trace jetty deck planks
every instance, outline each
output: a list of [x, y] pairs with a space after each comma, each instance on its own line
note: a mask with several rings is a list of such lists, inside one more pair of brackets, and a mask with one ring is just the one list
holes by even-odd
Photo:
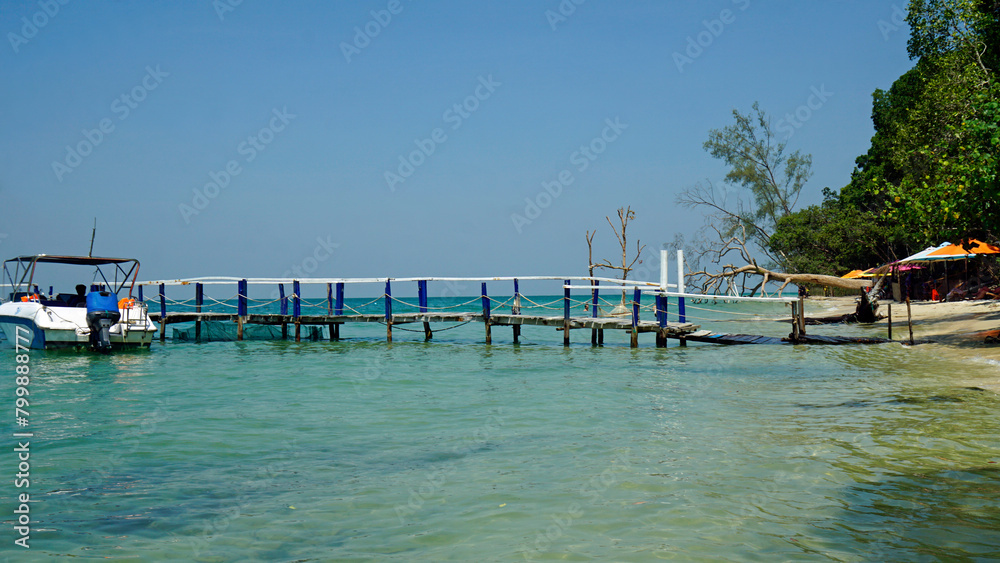
[[[801, 334], [795, 343], [786, 338], [757, 335], [717, 333], [702, 329], [696, 324], [669, 322], [663, 327], [656, 321], [638, 321], [635, 325], [630, 317], [571, 317], [567, 320], [564, 316], [548, 316], [501, 314], [484, 315], [478, 312], [452, 312], [444, 313], [423, 312], [392, 314], [390, 325], [415, 324], [476, 322], [497, 326], [510, 326], [518, 329], [523, 326], [538, 326], [553, 327], [559, 330], [573, 329], [614, 330], [642, 333], [654, 333], [661, 338], [682, 339], [688, 341], [724, 345], [761, 345], [802, 344], [834, 345], [887, 343], [892, 340], [870, 337], [826, 336]], [[202, 312], [184, 312], [170, 313], [161, 318], [161, 313], [149, 312], [150, 319], [164, 327], [169, 324], [193, 322], [215, 321], [262, 325], [320, 325], [335, 326], [338, 330], [331, 333], [331, 338], [339, 339], [339, 325], [350, 323], [386, 323], [385, 314], [319, 315], [248, 314], [241, 319], [239, 314]]]

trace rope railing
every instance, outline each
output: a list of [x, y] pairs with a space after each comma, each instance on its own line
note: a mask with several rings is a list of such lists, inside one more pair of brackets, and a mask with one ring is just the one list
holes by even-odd
[[709, 309], [688, 304], [687, 307], [688, 309], [692, 309], [705, 311], [716, 312], [742, 316], [760, 316], [760, 313], [742, 312], [734, 311], [726, 309]]
[[[209, 296], [205, 296], [205, 298], [219, 305], [226, 307], [233, 308], [237, 308], [237, 305], [232, 304], [225, 302], [228, 300], [221, 300], [215, 299]], [[235, 299], [239, 296], [235, 296], [229, 300]]]
[[[259, 308], [268, 306], [281, 301], [281, 298], [268, 301], [260, 300], [255, 300], [251, 299], [251, 301], [257, 301], [260, 303], [256, 305], [248, 305], [248, 308]], [[235, 298], [238, 299], [238, 296]]]
[[[267, 285], [290, 284], [296, 281], [304, 285], [327, 284], [365, 284], [395, 282], [402, 283], [428, 281], [442, 282], [473, 281], [481, 282], [500, 281], [596, 281], [615, 285], [609, 286], [600, 286], [601, 289], [618, 289], [614, 286], [620, 286], [629, 289], [640, 287], [659, 288], [660, 284], [655, 282], [581, 276], [508, 276], [486, 277], [408, 277], [396, 278], [392, 277], [372, 278], [289, 278], [247, 278], [224, 276], [208, 276], [207, 277], [164, 280], [152, 280], [136, 282], [136, 286], [151, 286], [160, 285], [173, 286], [201, 284], [206, 285], [225, 285], [245, 280], [250, 285]], [[676, 287], [676, 284], [667, 284], [671, 287]]]
[[[687, 309], [730, 315], [749, 317], [763, 317], [761, 312], [742, 312], [729, 309], [713, 309], [687, 304]], [[551, 310], [560, 310], [565, 303], [565, 297], [544, 303], [539, 303], [523, 295], [519, 295], [522, 301], [536, 308]], [[239, 306], [233, 303], [240, 297], [235, 295], [225, 299], [218, 299], [205, 295], [206, 306], [217, 306], [236, 310]], [[480, 302], [480, 296], [465, 301], [447, 306], [423, 306], [427, 310], [442, 311], [458, 309]], [[344, 303], [343, 308], [358, 315], [363, 314], [361, 310], [380, 302], [388, 297], [384, 294], [359, 305], [354, 306]], [[266, 300], [247, 297], [248, 308], [259, 309], [281, 302], [282, 298]], [[515, 295], [504, 298], [488, 297], [492, 307], [496, 309], [513, 306]], [[316, 300], [301, 299], [300, 304], [303, 308], [326, 309], [330, 304], [326, 299]], [[165, 302], [170, 305], [186, 307], [192, 307], [197, 305], [195, 298], [181, 300], [164, 297]], [[580, 299], [570, 298], [571, 307], [589, 309], [593, 303], [591, 298]], [[598, 296], [598, 305], [605, 308], [613, 308], [622, 304], [619, 299], [611, 300]], [[396, 297], [388, 296], [395, 303], [417, 310], [421, 309], [421, 305]], [[640, 312], [656, 312], [656, 303], [639, 303]], [[688, 318], [709, 321], [721, 321], [726, 320], [710, 317], [686, 315]], [[294, 292], [283, 298], [291, 303], [296, 296]], [[629, 299], [625, 304], [629, 308], [636, 303]], [[667, 313], [676, 317], [676, 312], [672, 308]]]
[[[407, 302], [399, 298], [391, 296], [387, 296], [395, 303], [397, 303], [416, 309], [423, 308], [437, 310], [448, 310], [466, 306], [477, 302], [482, 298], [476, 297], [466, 302], [453, 305], [433, 307], [428, 305], [424, 306]], [[384, 295], [378, 299], [386, 297], [386, 295]]]
[[523, 295], [521, 295], [522, 300], [526, 301], [539, 308], [559, 310], [563, 307], [553, 307], [550, 305], [558, 303], [563, 303], [563, 298], [560, 298], [546, 304], [539, 304], [535, 302], [529, 298]]
[[[572, 315], [607, 316], [610, 311], [621, 312], [613, 317], [633, 317], [633, 323], [651, 315], [661, 323], [673, 318], [687, 323], [685, 299], [692, 302], [689, 306], [692, 311], [707, 311], [721, 316], [760, 317], [759, 313], [699, 307], [693, 303], [748, 301], [787, 302], [788, 298], [717, 296], [684, 293], [684, 284], [668, 284], [662, 268], [660, 283], [606, 278], [575, 276], [378, 278], [312, 278], [302, 279], [213, 277], [143, 282], [139, 283], [140, 293], [143, 286], [159, 285], [160, 312], [165, 316], [168, 306], [199, 312], [205, 307], [230, 311], [235, 308], [242, 320], [250, 310], [266, 312], [281, 303], [281, 314], [298, 318], [305, 311], [342, 315], [383, 315], [389, 325], [390, 339], [394, 304], [398, 307], [396, 314], [419, 312], [441, 312], [467, 309], [480, 310], [488, 321], [492, 312], [506, 309], [514, 314], [549, 314], [541, 311], [558, 311], [567, 318]], [[428, 303], [428, 281], [446, 282], [457, 281], [482, 281], [482, 294], [452, 303], [445, 302]], [[560, 281], [564, 295], [548, 300], [528, 297], [519, 291], [518, 281]], [[385, 283], [385, 291], [362, 302], [346, 303], [344, 297], [345, 284]], [[204, 285], [227, 285], [236, 282], [239, 290], [234, 297], [219, 299], [204, 295]], [[248, 285], [277, 285], [281, 297], [271, 299], [251, 298], [248, 294]], [[417, 299], [394, 297], [391, 290], [392, 282], [418, 282]], [[166, 285], [195, 285], [195, 299], [172, 299], [165, 296]], [[513, 295], [504, 292], [502, 297], [492, 297], [487, 294], [487, 283], [491, 281], [513, 281]], [[326, 284], [326, 298], [305, 299], [300, 291], [303, 284]], [[709, 315], [689, 317], [693, 320], [721, 321]], [[285, 295], [286, 283], [291, 283], [293, 291]], [[654, 295], [656, 299], [642, 299], [640, 294]], [[424, 332], [430, 334], [430, 327], [425, 323]], [[677, 305], [671, 305], [669, 299], [674, 299]], [[590, 285], [573, 285], [582, 282]]]

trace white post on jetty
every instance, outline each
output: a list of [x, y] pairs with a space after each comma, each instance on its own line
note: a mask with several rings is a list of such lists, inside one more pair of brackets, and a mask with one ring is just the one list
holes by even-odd
[[678, 249], [677, 253], [677, 261], [678, 281], [677, 285], [678, 289], [678, 293], [685, 293], [684, 276], [683, 249]]
[[[684, 270], [683, 249], [677, 248], [677, 267], [678, 277], [677, 286], [679, 295], [678, 298], [678, 320], [681, 324], [686, 322], [685, 299], [682, 295], [685, 293]], [[683, 336], [679, 338], [679, 346], [686, 347], [686, 340]]]
[[660, 290], [664, 292], [668, 291], [668, 261], [669, 251], [665, 249], [661, 249], [660, 254], [661, 261], [660, 274]]

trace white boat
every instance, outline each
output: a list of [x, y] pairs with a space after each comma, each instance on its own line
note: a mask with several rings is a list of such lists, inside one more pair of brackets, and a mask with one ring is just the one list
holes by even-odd
[[[156, 325], [149, 320], [145, 303], [133, 298], [132, 293], [140, 264], [136, 259], [46, 255], [42, 254], [13, 258], [3, 263], [3, 277], [12, 291], [6, 296], [9, 300], [0, 304], [0, 327], [9, 343], [36, 349], [47, 349], [67, 347], [88, 348], [104, 353], [116, 348], [149, 346], [157, 329]], [[90, 290], [82, 283], [76, 286], [76, 292], [47, 295], [39, 291], [40, 274], [35, 271], [40, 264], [59, 264], [93, 268], [84, 279], [91, 281]]]

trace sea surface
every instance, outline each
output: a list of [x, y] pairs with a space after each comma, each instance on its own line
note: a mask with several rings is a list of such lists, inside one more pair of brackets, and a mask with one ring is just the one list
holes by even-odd
[[[652, 335], [640, 335], [640, 348], [629, 349], [627, 333], [608, 333], [603, 348], [591, 348], [589, 330], [574, 330], [568, 349], [554, 328], [524, 327], [520, 346], [511, 344], [510, 327], [493, 327], [493, 345], [483, 344], [483, 325], [472, 323], [437, 333], [425, 343], [418, 324], [395, 327], [391, 345], [381, 324], [344, 325], [340, 341], [155, 341], [151, 349], [104, 356], [89, 353], [30, 351], [28, 426], [15, 425], [15, 352], [0, 348], [0, 428], [4, 433], [0, 557], [10, 560], [217, 561], [992, 561], [1000, 557], [1000, 396], [975, 384], [1000, 377], [1000, 368], [969, 349], [967, 361], [942, 357], [932, 345], [800, 346], [654, 346]], [[775, 304], [688, 303], [689, 320], [717, 331], [785, 336], [787, 309]], [[30, 493], [30, 550], [15, 545], [16, 494]], [[17, 432], [30, 432], [30, 487], [15, 488]], [[884, 331], [859, 326], [808, 327], [812, 333], [884, 336]], [[446, 308], [475, 298], [433, 298], [431, 305]], [[531, 299], [561, 315], [560, 303], [541, 297]]]

